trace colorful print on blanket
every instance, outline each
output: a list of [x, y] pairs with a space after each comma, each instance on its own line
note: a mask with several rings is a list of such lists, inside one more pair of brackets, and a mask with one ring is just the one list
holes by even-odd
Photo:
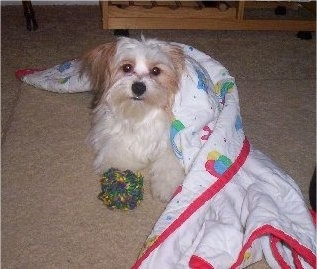
[[182, 45], [187, 55], [187, 69], [182, 78], [181, 90], [176, 97], [173, 110], [175, 117], [171, 127], [171, 142], [176, 155], [184, 166], [187, 175], [183, 184], [176, 193], [157, 222], [148, 238], [140, 255], [133, 268], [164, 268], [168, 269], [181, 268], [243, 268], [264, 258], [272, 268], [311, 268], [315, 265], [316, 255], [315, 227], [298, 188], [292, 179], [265, 155], [251, 147], [244, 134], [239, 104], [238, 93], [234, 79], [222, 65], [208, 56], [191, 47]]
[[87, 79], [85, 76], [81, 76], [79, 72], [80, 65], [80, 61], [75, 59], [76, 60], [71, 60], [55, 66], [51, 68], [41, 70], [37, 69], [22, 69], [17, 71], [16, 74], [17, 78], [26, 83], [35, 87], [43, 89], [49, 91], [60, 93], [72, 93], [89, 91], [89, 84]]
[[[179, 44], [187, 56], [187, 68], [182, 77], [180, 92], [176, 96], [173, 111], [175, 118], [171, 126], [170, 137], [173, 150], [186, 170], [186, 178], [158, 220], [144, 245], [143, 249], [133, 268], [165, 269], [200, 268], [243, 268], [260, 260], [264, 257], [271, 268], [316, 268], [316, 231], [313, 220], [298, 187], [290, 177], [265, 155], [252, 147], [244, 135], [237, 88], [234, 79], [222, 65], [207, 55], [189, 46]], [[80, 61], [74, 60], [41, 71], [34, 69], [23, 69], [16, 72], [17, 77], [26, 83], [45, 90], [63, 93], [89, 91], [89, 82], [86, 77], [79, 76]]]

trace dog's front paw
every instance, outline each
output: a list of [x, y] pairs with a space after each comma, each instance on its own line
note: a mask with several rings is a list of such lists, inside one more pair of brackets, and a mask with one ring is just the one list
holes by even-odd
[[118, 167], [111, 166], [110, 162], [105, 161], [107, 162], [103, 162], [105, 163], [100, 162], [97, 158], [94, 163], [94, 170], [98, 175], [102, 175], [107, 171], [112, 168], [116, 168]]
[[155, 199], [159, 199], [163, 202], [167, 202], [170, 200], [180, 184], [183, 182], [184, 178], [184, 173], [182, 169], [178, 169], [176, 170], [166, 171], [159, 173], [154, 174], [152, 178], [151, 179], [151, 185], [152, 195]]
[[167, 202], [171, 199], [173, 192], [171, 188], [170, 189], [166, 189], [166, 187], [161, 185], [162, 184], [157, 183], [156, 184], [152, 184], [151, 188], [152, 192], [152, 194], [153, 198], [159, 200], [163, 202]]

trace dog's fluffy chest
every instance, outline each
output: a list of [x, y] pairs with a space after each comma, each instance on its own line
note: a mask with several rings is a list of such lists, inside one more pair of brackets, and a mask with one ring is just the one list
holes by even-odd
[[159, 154], [164, 148], [169, 147], [169, 131], [170, 125], [168, 117], [164, 111], [156, 110], [144, 117], [142, 121], [138, 121], [136, 122], [130, 119], [123, 119], [115, 115], [108, 114], [104, 119], [104, 121], [99, 122], [103, 127], [106, 140], [105, 144], [109, 145], [112, 149], [115, 148], [122, 157], [123, 158], [133, 158], [137, 161], [144, 163], [144, 164], [152, 161], [153, 157]]

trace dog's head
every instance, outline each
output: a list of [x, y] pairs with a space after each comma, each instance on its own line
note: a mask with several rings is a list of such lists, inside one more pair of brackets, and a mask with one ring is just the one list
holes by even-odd
[[140, 117], [149, 111], [157, 108], [165, 110], [170, 113], [175, 94], [179, 88], [179, 83], [184, 66], [184, 55], [182, 49], [176, 45], [169, 44], [169, 43], [152, 39], [143, 39], [139, 40], [122, 37], [116, 41], [102, 45], [84, 55], [82, 59], [82, 72], [88, 75], [89, 80], [91, 84], [91, 89], [95, 95], [93, 102], [93, 106], [106, 105], [124, 117]]

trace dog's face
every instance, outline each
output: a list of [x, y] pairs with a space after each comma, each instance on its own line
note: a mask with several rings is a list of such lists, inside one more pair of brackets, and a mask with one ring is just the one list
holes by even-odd
[[184, 67], [184, 56], [182, 51], [178, 46], [151, 39], [147, 40], [142, 39], [141, 41], [129, 38], [120, 38], [115, 42], [104, 44], [89, 52], [82, 59], [83, 65], [81, 70], [88, 75], [95, 97], [92, 106], [106, 105], [112, 109], [114, 113], [125, 118], [132, 118], [137, 119], [154, 109], [162, 109], [170, 113], [175, 94], [179, 87], [180, 77]]

